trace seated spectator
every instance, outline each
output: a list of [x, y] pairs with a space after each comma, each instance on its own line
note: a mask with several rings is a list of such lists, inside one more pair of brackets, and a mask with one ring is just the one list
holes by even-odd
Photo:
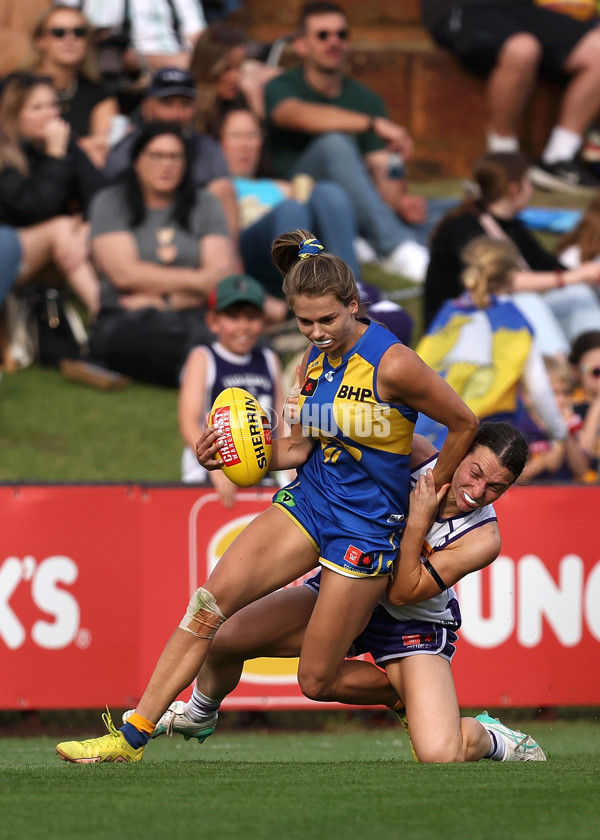
[[527, 205], [532, 193], [527, 160], [518, 153], [494, 153], [482, 157], [474, 166], [475, 194], [469, 196], [457, 207], [444, 217], [433, 234], [430, 245], [431, 257], [426, 276], [424, 295], [424, 322], [428, 327], [443, 302], [460, 294], [461, 252], [469, 241], [485, 233], [495, 239], [512, 241], [518, 249], [520, 266], [513, 278], [513, 300], [533, 327], [542, 353], [546, 355], [568, 355], [571, 342], [583, 331], [600, 328], [600, 306], [594, 290], [585, 284], [595, 284], [600, 281], [600, 263], [586, 262], [576, 269], [567, 270], [558, 258], [543, 248], [516, 216]]
[[141, 104], [142, 123], [120, 140], [110, 151], [105, 168], [105, 176], [113, 181], [131, 166], [132, 150], [145, 124], [156, 121], [180, 126], [186, 134], [193, 152], [192, 176], [197, 189], [206, 188], [222, 203], [233, 240], [237, 240], [237, 209], [235, 195], [225, 160], [218, 142], [206, 133], [192, 130], [196, 103], [196, 92], [193, 79], [187, 71], [174, 68], [165, 68], [156, 72]]
[[534, 480], [548, 482], [564, 482], [584, 480], [589, 468], [589, 459], [582, 447], [579, 439], [583, 421], [581, 417], [575, 410], [573, 399], [575, 380], [569, 363], [562, 358], [544, 357], [543, 361], [559, 409], [569, 433], [564, 445], [548, 438], [543, 423], [532, 406], [527, 405], [527, 413], [519, 417], [518, 425], [528, 442], [530, 456], [520, 483], [529, 483]]
[[590, 202], [575, 228], [564, 236], [558, 244], [557, 251], [561, 263], [570, 269], [578, 268], [583, 262], [600, 259], [600, 190]]
[[25, 69], [51, 78], [58, 93], [63, 118], [69, 124], [73, 136], [98, 168], [104, 166], [107, 152], [107, 141], [113, 117], [118, 113], [118, 103], [115, 97], [110, 96], [100, 80], [91, 39], [91, 29], [82, 12], [63, 4], [56, 4], [48, 7], [37, 20], [32, 33], [32, 52], [25, 64]]
[[304, 6], [300, 24], [301, 33], [294, 45], [303, 65], [286, 72], [267, 84], [265, 91], [267, 129], [267, 145], [276, 176], [290, 180], [298, 173], [308, 173], [316, 180], [336, 181], [345, 189], [354, 207], [360, 234], [370, 245], [386, 270], [419, 282], [423, 282], [429, 255], [424, 244], [436, 219], [428, 216], [428, 204], [422, 197], [411, 195], [395, 158], [396, 152], [408, 159], [413, 144], [405, 128], [388, 119], [385, 104], [373, 91], [346, 75], [345, 66], [349, 48], [348, 20], [343, 9], [335, 3], [315, 2]]
[[209, 345], [196, 347], [190, 352], [183, 371], [179, 397], [179, 426], [186, 445], [182, 458], [182, 480], [187, 483], [212, 484], [226, 507], [231, 507], [235, 500], [236, 486], [220, 471], [208, 471], [198, 463], [194, 446], [203, 431], [206, 416], [219, 393], [229, 387], [241, 387], [253, 394], [270, 416], [275, 435], [283, 433], [284, 425], [280, 413], [283, 403], [280, 362], [273, 350], [257, 346], [265, 321], [263, 308], [266, 295], [260, 284], [252, 278], [244, 275], [235, 275], [224, 279], [209, 297], [206, 321], [213, 338]]
[[[519, 254], [511, 242], [494, 240], [488, 237], [478, 237], [469, 243], [463, 252], [464, 270], [461, 278], [467, 293], [444, 304], [416, 348], [418, 355], [447, 381], [481, 420], [502, 420], [516, 425], [521, 407], [521, 390], [526, 389], [531, 404], [544, 424], [552, 440], [560, 441], [563, 448], [567, 430], [558, 408], [531, 326], [509, 297], [514, 276], [519, 271]], [[415, 430], [429, 437], [436, 446], [444, 440], [447, 429], [434, 421], [420, 417]]]
[[256, 177], [261, 158], [263, 132], [257, 116], [247, 108], [229, 111], [224, 119], [221, 142], [236, 191], [239, 209], [240, 251], [247, 272], [258, 279], [270, 295], [283, 299], [282, 279], [271, 258], [271, 244], [278, 235], [293, 229], [311, 230], [325, 245], [328, 251], [340, 257], [350, 266], [358, 281], [362, 299], [368, 306], [369, 316], [386, 326], [405, 343], [409, 345], [413, 323], [408, 313], [395, 303], [383, 300], [375, 287], [360, 283], [360, 269], [354, 249], [354, 243], [357, 233], [353, 208], [345, 192], [338, 184], [324, 181], [315, 184], [310, 176], [299, 175], [292, 181]]
[[538, 70], [547, 77], [566, 84], [561, 100], [557, 122], [543, 151], [541, 159], [532, 170], [532, 178], [536, 186], [573, 192], [598, 187], [600, 183], [577, 158], [586, 130], [600, 110], [600, 34], [595, 21], [582, 21], [536, 5], [533, 0], [516, 0], [502, 3], [487, 0], [421, 0], [423, 21], [437, 43], [449, 49], [469, 68], [487, 76], [487, 97], [490, 116], [488, 147], [490, 152], [518, 152], [521, 123], [537, 80]]
[[[49, 79], [16, 72], [5, 80], [0, 96], [0, 222], [4, 246], [2, 250], [3, 272], [2, 284], [4, 296], [14, 281], [22, 283], [31, 279], [47, 266], [53, 264], [58, 267], [91, 316], [98, 312], [99, 290], [98, 280], [89, 260], [89, 228], [79, 213], [84, 212], [93, 194], [102, 184], [101, 177], [84, 154], [70, 138], [70, 127], [60, 116], [56, 93]], [[12, 272], [6, 262], [12, 263]]]
[[127, 61], [131, 69], [136, 64], [138, 69], [155, 71], [163, 67], [177, 67], [184, 69], [188, 68], [190, 53], [197, 38], [206, 26], [206, 22], [201, 0], [118, 0], [111, 2], [92, 0], [65, 0], [65, 5], [81, 7], [93, 26], [102, 32], [125, 33], [129, 39], [131, 47]]
[[579, 443], [589, 459], [589, 469], [583, 479], [587, 481], [597, 481], [600, 458], [600, 331], [590, 331], [579, 336], [573, 345], [569, 360], [576, 374], [579, 387], [575, 397], [575, 410], [583, 419], [583, 423], [579, 437]]
[[95, 198], [90, 211], [93, 253], [100, 271], [101, 287], [101, 309], [90, 340], [90, 352], [114, 370], [140, 380], [173, 387], [178, 386], [180, 370], [191, 346], [211, 340], [204, 318], [207, 297], [222, 278], [231, 272], [232, 248], [223, 211], [217, 199], [207, 191], [198, 191], [191, 176], [192, 159], [189, 145], [176, 126], [151, 122], [144, 126], [136, 138], [132, 150], [132, 166], [124, 174], [122, 181], [101, 191]]
[[280, 73], [280, 68], [270, 67], [259, 61], [248, 57], [246, 38], [242, 31], [222, 23], [215, 23], [208, 27], [198, 39], [190, 60], [190, 72], [194, 79], [198, 92], [197, 128], [218, 139], [221, 133], [223, 119], [232, 108], [249, 107], [262, 119], [264, 115], [264, 85]]
[[270, 294], [283, 298], [281, 277], [271, 258], [271, 246], [274, 239], [283, 232], [299, 228], [313, 231], [331, 253], [342, 258], [352, 269], [357, 278], [360, 274], [353, 243], [356, 236], [356, 223], [353, 209], [344, 191], [339, 185], [329, 182], [316, 183], [308, 176], [298, 176], [294, 182], [257, 177], [263, 147], [263, 132], [257, 117], [248, 108], [229, 111], [224, 120], [221, 135], [221, 144], [232, 179], [239, 209], [240, 251], [247, 272], [258, 279]]

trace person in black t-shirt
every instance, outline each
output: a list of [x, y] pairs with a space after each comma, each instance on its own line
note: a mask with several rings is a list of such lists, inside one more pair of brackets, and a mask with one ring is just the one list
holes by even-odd
[[0, 271], [5, 271], [5, 250], [7, 246], [18, 258], [13, 260], [13, 276], [18, 284], [32, 279], [49, 264], [56, 264], [92, 316], [98, 311], [99, 289], [98, 280], [89, 260], [88, 226], [81, 216], [96, 189], [102, 186], [102, 177], [79, 147], [70, 138], [70, 127], [60, 116], [56, 93], [50, 80], [17, 72], [5, 80], [0, 93], [0, 226], [2, 233], [2, 263]]
[[107, 152], [107, 141], [113, 117], [119, 113], [117, 99], [109, 95], [99, 80], [91, 38], [91, 30], [85, 17], [79, 10], [61, 4], [51, 6], [39, 17], [32, 34], [33, 57], [27, 64], [27, 69], [51, 77], [58, 93], [63, 118], [70, 125], [72, 135], [97, 167], [103, 167]]

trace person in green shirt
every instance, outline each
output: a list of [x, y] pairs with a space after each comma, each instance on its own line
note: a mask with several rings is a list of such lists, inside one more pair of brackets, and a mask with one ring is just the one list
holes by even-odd
[[300, 22], [300, 34], [294, 44], [303, 64], [272, 80], [265, 88], [265, 103], [267, 124], [267, 145], [278, 176], [288, 179], [299, 173], [307, 173], [317, 180], [336, 181], [345, 189], [355, 209], [361, 235], [369, 244], [386, 269], [418, 281], [423, 281], [428, 259], [428, 250], [423, 246], [432, 226], [442, 214], [442, 208], [429, 208], [423, 198], [409, 194], [402, 174], [403, 162], [412, 153], [413, 143], [406, 129], [388, 118], [385, 104], [377, 94], [345, 73], [345, 64], [349, 49], [348, 21], [344, 10], [335, 3], [315, 2], [305, 5]]

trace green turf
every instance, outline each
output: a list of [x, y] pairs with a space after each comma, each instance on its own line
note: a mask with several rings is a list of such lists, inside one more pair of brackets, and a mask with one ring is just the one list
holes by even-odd
[[600, 786], [600, 727], [597, 722], [528, 723], [548, 752], [548, 763], [498, 763], [486, 761], [465, 765], [416, 765], [411, 761], [405, 736], [395, 729], [301, 734], [220, 733], [202, 745], [164, 738], [151, 743], [141, 764], [76, 766], [61, 762], [54, 754], [55, 738], [0, 739], [0, 837], [33, 840], [127, 837], [148, 840], [187, 837], [251, 840], [287, 838], [347, 840], [390, 838], [416, 840], [589, 840], [597, 835]]
[[2, 451], [0, 482], [27, 479], [54, 481], [116, 481], [120, 480], [179, 481], [182, 444], [177, 425], [177, 390], [133, 384], [121, 392], [103, 392], [84, 385], [64, 380], [57, 371], [32, 367], [13, 374], [5, 374], [0, 387], [0, 447]]

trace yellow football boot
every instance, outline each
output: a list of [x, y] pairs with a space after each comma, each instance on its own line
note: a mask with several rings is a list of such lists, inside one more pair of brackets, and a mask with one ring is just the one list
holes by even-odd
[[59, 743], [56, 748], [57, 753], [63, 760], [75, 763], [126, 762], [138, 762], [142, 760], [145, 747], [134, 748], [127, 742], [122, 733], [115, 728], [108, 707], [107, 712], [102, 714], [102, 718], [108, 730], [107, 735], [82, 741], [73, 741]]

